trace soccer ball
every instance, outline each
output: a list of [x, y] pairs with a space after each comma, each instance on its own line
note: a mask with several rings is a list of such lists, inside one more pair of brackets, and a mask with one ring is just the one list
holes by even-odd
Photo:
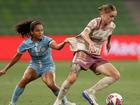
[[121, 95], [117, 93], [112, 93], [108, 95], [106, 99], [106, 104], [109, 105], [123, 105], [123, 100]]

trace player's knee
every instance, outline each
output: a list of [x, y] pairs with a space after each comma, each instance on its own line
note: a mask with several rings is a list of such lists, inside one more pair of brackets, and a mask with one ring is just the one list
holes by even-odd
[[70, 84], [72, 84], [76, 81], [77, 77], [76, 75], [70, 75], [70, 77], [69, 75], [67, 79]]
[[23, 80], [20, 80], [18, 84], [20, 87], [25, 87], [29, 82], [25, 79], [21, 79]]
[[69, 82], [71, 84], [72, 84], [77, 80], [73, 78], [74, 79], [70, 79]]
[[54, 83], [48, 82], [47, 85], [50, 89], [54, 89], [56, 87]]
[[78, 76], [81, 69], [80, 65], [78, 64], [73, 64], [71, 68], [71, 71], [68, 76], [67, 80], [68, 80], [70, 84], [73, 84], [76, 80]]
[[114, 72], [112, 76], [116, 81], [120, 79], [120, 73], [118, 72], [115, 72], [115, 74]]

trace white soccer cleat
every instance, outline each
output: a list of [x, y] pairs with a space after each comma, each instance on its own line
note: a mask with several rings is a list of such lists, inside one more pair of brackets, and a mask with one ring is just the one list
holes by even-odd
[[84, 90], [82, 94], [85, 99], [92, 105], [98, 105], [97, 101], [96, 103], [95, 96], [94, 95], [85, 90]]
[[66, 101], [68, 102], [63, 105], [75, 105], [77, 104], [69, 101]]
[[17, 105], [15, 104], [11, 102], [10, 101], [9, 105]]

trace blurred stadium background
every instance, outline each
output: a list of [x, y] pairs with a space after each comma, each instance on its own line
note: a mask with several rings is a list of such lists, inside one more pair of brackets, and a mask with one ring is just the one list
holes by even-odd
[[[44, 24], [45, 28], [45, 33], [49, 35], [59, 42], [66, 37], [80, 33], [88, 22], [99, 15], [97, 9], [100, 5], [108, 3], [114, 4], [118, 11], [118, 15], [115, 19], [116, 27], [114, 34], [112, 53], [110, 55], [106, 55], [104, 51], [102, 54], [108, 59], [111, 59], [111, 61], [117, 68], [121, 72], [121, 77], [120, 81], [114, 84], [108, 88], [102, 91], [97, 94], [97, 98], [100, 105], [105, 105], [105, 99], [108, 94], [112, 92], [118, 92], [123, 96], [124, 100], [124, 105], [140, 105], [139, 97], [140, 97], [139, 89], [140, 87], [139, 78], [140, 70], [139, 72], [140, 46], [140, 11], [140, 1], [136, 0], [58, 0], [7, 0], [0, 0], [0, 62], [0, 68], [2, 68], [12, 57], [16, 51], [17, 46], [23, 40], [16, 35], [14, 28], [17, 23], [29, 19], [35, 19], [39, 20]], [[50, 105], [54, 102], [55, 98], [49, 89], [39, 79], [28, 85], [25, 91], [18, 101], [17, 105]], [[27, 57], [26, 62], [22, 61], [18, 63], [13, 67], [9, 71], [6, 75], [0, 78], [0, 105], [8, 105], [13, 90], [15, 86], [22, 76], [22, 75], [28, 64], [29, 59]], [[79, 105], [90, 105], [82, 98], [81, 94], [82, 90], [91, 86], [103, 76], [97, 76], [90, 72], [81, 72], [79, 78], [68, 94], [70, 100], [75, 101]], [[56, 69], [57, 67], [56, 75], [56, 79], [59, 86], [64, 81], [69, 71], [70, 63], [70, 59], [72, 59], [72, 54], [69, 50], [69, 58], [59, 58], [62, 54], [67, 53], [68, 47], [59, 52], [53, 51], [53, 55], [56, 62]], [[115, 44], [117, 39], [117, 45]], [[120, 52], [119, 47], [122, 50]], [[113, 53], [119, 51], [119, 53]]]

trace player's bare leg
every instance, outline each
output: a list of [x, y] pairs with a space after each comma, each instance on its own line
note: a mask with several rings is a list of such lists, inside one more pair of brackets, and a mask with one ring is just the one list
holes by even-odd
[[[103, 78], [95, 84], [95, 85], [88, 89], [83, 92], [84, 93], [85, 92], [92, 100], [93, 98], [93, 103], [96, 103], [94, 104], [90, 104], [93, 105], [98, 105], [96, 101], [95, 100], [95, 93], [105, 88], [106, 87], [107, 87], [116, 81], [119, 80], [120, 76], [120, 75], [116, 68], [110, 63], [106, 63], [106, 64], [101, 65], [97, 67], [96, 71], [106, 76]], [[90, 102], [89, 100], [91, 99], [87, 100]]]
[[35, 71], [31, 68], [26, 68], [29, 70], [26, 70], [22, 78], [17, 85], [13, 93], [10, 104], [8, 105], [16, 105], [16, 103], [19, 97], [23, 92], [26, 85], [32, 81], [38, 78], [37, 77], [37, 76]]
[[[78, 64], [73, 64], [71, 70], [71, 71], [68, 76], [67, 78], [63, 83], [60, 89], [59, 95], [58, 96], [54, 104], [52, 105], [61, 105], [62, 98], [66, 95], [69, 89], [76, 80], [80, 71], [81, 68], [80, 67]], [[70, 104], [67, 105], [77, 105], [74, 103]]]

